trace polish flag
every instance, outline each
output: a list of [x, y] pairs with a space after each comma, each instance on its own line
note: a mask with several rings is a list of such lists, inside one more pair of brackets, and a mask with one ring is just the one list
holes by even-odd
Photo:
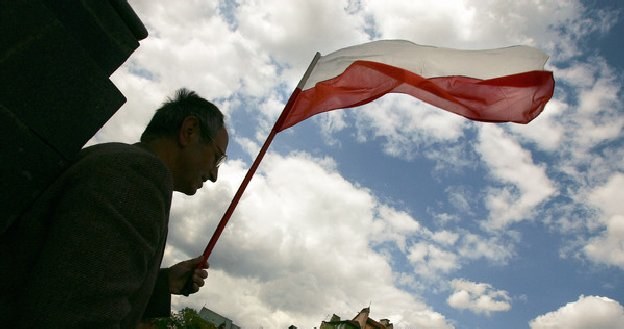
[[[243, 180], [205, 249], [199, 267], [206, 262], [247, 186], [276, 134], [318, 113], [366, 104], [388, 93], [405, 93], [418, 98], [427, 103], [473, 120], [493, 122], [509, 122], [528, 123], [540, 113], [553, 94], [554, 88], [553, 73], [542, 69], [548, 57], [538, 49], [522, 46], [484, 50], [461, 50], [417, 45], [408, 41], [394, 40], [382, 40], [345, 48], [325, 56], [316, 55], [300, 83], [294, 91]], [[191, 292], [192, 280], [188, 280], [184, 290], [186, 295]]]
[[536, 48], [525, 46], [515, 46], [503, 48], [480, 50], [464, 50], [418, 45], [404, 40], [380, 40], [341, 49], [333, 53], [317, 58], [296, 90], [297, 95], [293, 98], [287, 112], [276, 124], [277, 133], [316, 114], [328, 111], [359, 106], [370, 102], [388, 93], [401, 93], [408, 94], [439, 108], [478, 121], [527, 123], [539, 115], [554, 92], [553, 72], [543, 70], [548, 56]]

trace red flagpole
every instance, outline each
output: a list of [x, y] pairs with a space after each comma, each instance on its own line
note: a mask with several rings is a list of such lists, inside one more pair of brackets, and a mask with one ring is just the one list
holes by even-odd
[[[294, 102], [304, 86], [313, 68], [320, 57], [320, 53], [317, 52], [308, 68], [286, 104], [284, 109], [267, 137], [256, 158], [249, 169], [233, 198], [228, 208], [222, 217], [203, 253], [202, 260], [198, 265], [198, 268], [203, 268], [219, 238], [235, 209], [246, 188], [263, 158], [274, 137], [280, 129], [279, 128], [292, 109]], [[186, 297], [190, 293], [192, 285], [192, 272], [191, 276], [187, 282], [182, 292]]]

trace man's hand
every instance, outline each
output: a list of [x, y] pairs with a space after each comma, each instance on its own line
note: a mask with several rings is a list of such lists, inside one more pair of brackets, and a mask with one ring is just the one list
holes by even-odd
[[170, 267], [169, 270], [169, 291], [173, 294], [182, 294], [182, 290], [192, 273], [192, 278], [193, 284], [191, 293], [195, 293], [205, 284], [204, 280], [208, 277], [208, 273], [206, 269], [208, 268], [208, 263], [203, 264], [202, 269], [198, 268], [198, 264], [202, 261], [202, 256], [196, 258], [181, 262]]

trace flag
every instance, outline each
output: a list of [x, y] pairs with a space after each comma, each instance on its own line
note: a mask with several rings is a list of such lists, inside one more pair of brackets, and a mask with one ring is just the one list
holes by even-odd
[[316, 114], [332, 110], [359, 106], [370, 102], [388, 93], [402, 93], [411, 95], [438, 108], [458, 114], [472, 120], [491, 122], [507, 122], [528, 123], [541, 113], [554, 91], [554, 80], [552, 72], [543, 70], [548, 56], [536, 48], [525, 46], [515, 46], [503, 48], [480, 50], [465, 50], [418, 45], [405, 40], [380, 40], [341, 49], [333, 53], [320, 57], [312, 68], [307, 79], [299, 86], [288, 113], [277, 124], [277, 132], [281, 131]]
[[[266, 139], [204, 250], [203, 258], [198, 267], [206, 262], [276, 134], [316, 114], [337, 109], [359, 106], [370, 102], [388, 93], [403, 93], [411, 95], [440, 108], [474, 120], [497, 122], [512, 122], [527, 123], [540, 114], [546, 103], [553, 96], [554, 82], [552, 72], [542, 70], [548, 56], [533, 47], [519, 46], [485, 50], [462, 50], [424, 46], [401, 40], [381, 40], [341, 49], [323, 57], [317, 53]], [[192, 278], [188, 277], [183, 293], [187, 297], [192, 287]]]

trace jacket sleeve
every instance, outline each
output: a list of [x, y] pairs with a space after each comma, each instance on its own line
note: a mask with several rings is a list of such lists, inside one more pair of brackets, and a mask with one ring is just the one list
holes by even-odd
[[160, 269], [157, 280], [143, 316], [144, 319], [151, 318], [159, 318], [171, 316], [171, 295], [169, 291], [169, 269]]
[[76, 165], [65, 185], [63, 194], [47, 224], [49, 228], [40, 256], [34, 266], [26, 285], [20, 307], [21, 315], [20, 323], [27, 327], [36, 327], [42, 323], [51, 328], [112, 328], [135, 327], [142, 315], [153, 289], [165, 244], [171, 195], [170, 176], [163, 164], [155, 157], [148, 155], [139, 155], [135, 153], [91, 157]]

